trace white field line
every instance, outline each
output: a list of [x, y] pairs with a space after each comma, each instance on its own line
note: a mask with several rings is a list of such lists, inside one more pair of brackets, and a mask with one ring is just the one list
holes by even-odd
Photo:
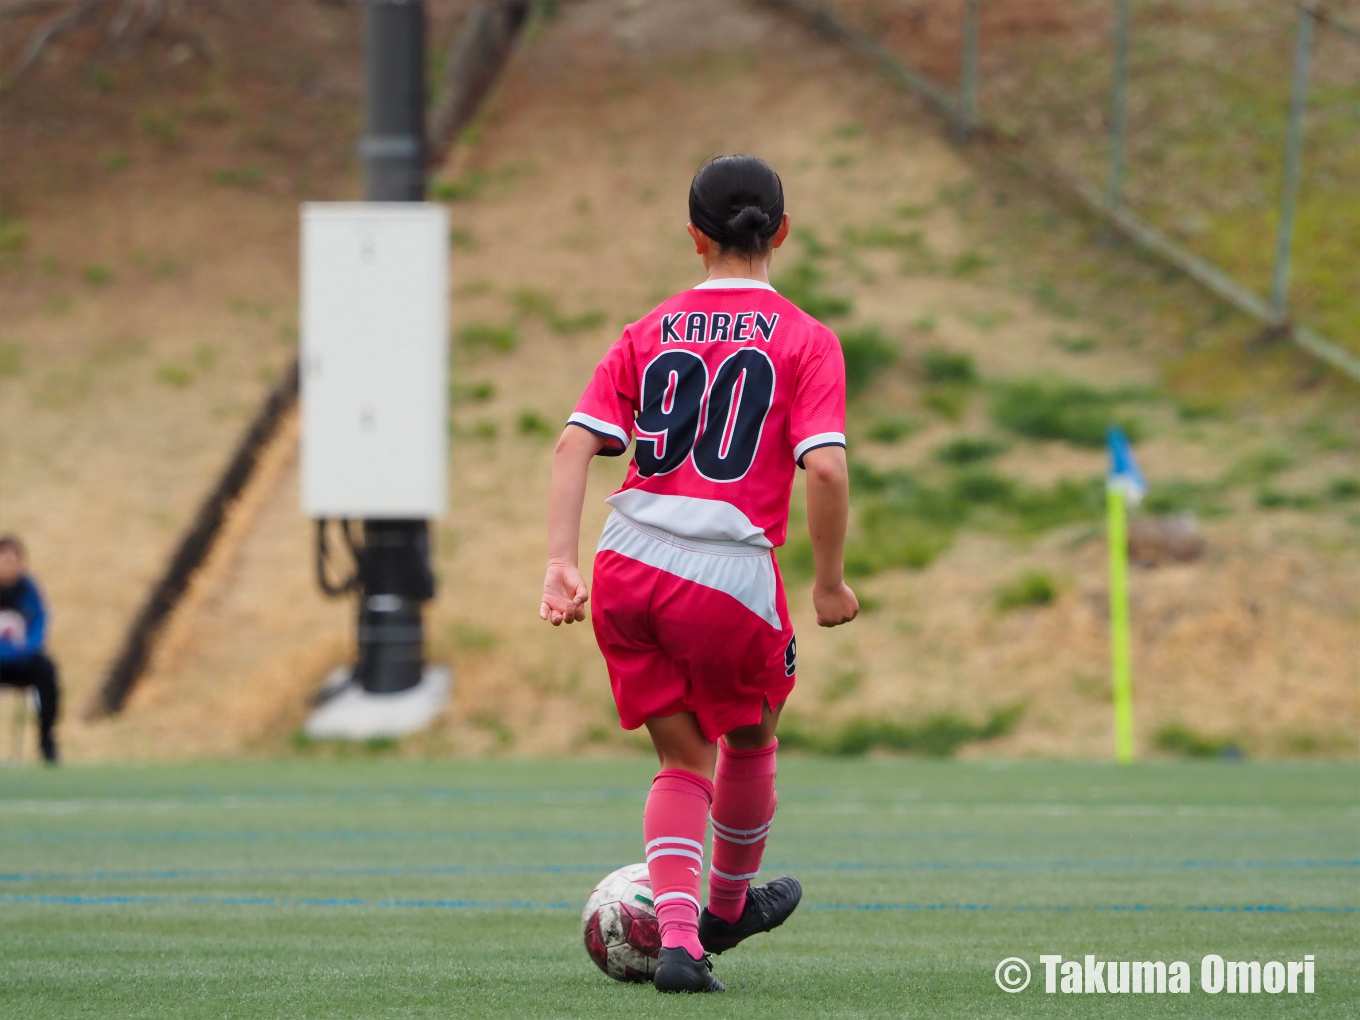
[[[1182, 805], [1048, 803], [1044, 804], [984, 803], [973, 804], [909, 802], [801, 802], [789, 799], [799, 813], [950, 815], [1045, 817], [1279, 817], [1318, 814], [1360, 817], [1360, 805], [1339, 808], [1333, 805], [1285, 807], [1250, 805]], [[304, 796], [272, 797], [230, 796], [183, 799], [170, 798], [146, 799], [128, 798], [0, 799], [0, 814], [60, 816], [96, 811], [167, 813], [184, 811], [285, 809], [291, 811], [301, 807], [318, 807], [334, 803], [333, 798], [323, 794], [313, 798]], [[437, 795], [412, 797], [390, 796], [363, 798], [364, 807], [443, 806], [450, 801]], [[465, 806], [492, 806], [507, 802], [495, 800], [458, 800]], [[602, 802], [616, 797], [570, 798], [573, 802]], [[563, 797], [545, 792], [544, 799], [560, 802]], [[516, 798], [521, 803], [532, 802], [532, 798]]]

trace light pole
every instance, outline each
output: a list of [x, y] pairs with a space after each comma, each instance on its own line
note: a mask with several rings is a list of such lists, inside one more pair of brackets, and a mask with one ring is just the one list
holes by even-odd
[[[365, 9], [365, 125], [360, 147], [364, 178], [364, 198], [370, 202], [421, 202], [425, 199], [424, 0], [368, 0]], [[429, 540], [426, 520], [367, 519], [363, 523], [364, 543], [359, 558], [358, 660], [353, 680], [370, 693], [394, 693], [419, 684], [424, 666], [422, 604], [434, 596], [434, 579], [429, 564]]]

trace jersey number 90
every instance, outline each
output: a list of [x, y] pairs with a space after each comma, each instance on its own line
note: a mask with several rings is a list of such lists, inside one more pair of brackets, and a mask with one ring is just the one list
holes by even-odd
[[763, 351], [744, 347], [726, 358], [717, 369], [710, 387], [706, 362], [692, 351], [672, 350], [660, 354], [647, 367], [643, 375], [639, 412], [634, 423], [637, 438], [635, 460], [640, 477], [670, 473], [690, 458], [699, 474], [712, 482], [731, 482], [743, 478], [754, 461], [776, 386], [773, 363]]

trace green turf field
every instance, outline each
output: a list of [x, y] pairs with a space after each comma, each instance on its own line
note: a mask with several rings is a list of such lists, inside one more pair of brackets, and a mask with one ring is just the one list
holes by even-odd
[[[765, 870], [796, 873], [806, 885], [804, 905], [786, 926], [718, 959], [728, 996], [661, 999], [650, 987], [616, 985], [593, 968], [579, 942], [579, 907], [598, 875], [640, 858], [640, 812], [651, 769], [642, 759], [454, 762], [322, 761], [0, 771], [0, 1017], [612, 1017], [690, 1015], [735, 1017], [1266, 1016], [1355, 1017], [1360, 1005], [1360, 770], [1352, 763], [1148, 763], [1125, 769], [1103, 764], [797, 760], [781, 762], [781, 802]], [[1191, 963], [1192, 992], [1184, 995], [1046, 995], [1039, 954]], [[1261, 962], [1316, 956], [1316, 994], [1211, 995], [1199, 990], [1200, 959], [1207, 953]], [[1029, 961], [1035, 980], [1017, 995], [998, 989], [993, 968], [1010, 955]]]

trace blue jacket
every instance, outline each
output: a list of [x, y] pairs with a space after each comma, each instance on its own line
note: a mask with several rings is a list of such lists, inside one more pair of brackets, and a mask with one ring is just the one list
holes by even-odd
[[13, 586], [8, 589], [0, 589], [0, 609], [16, 611], [25, 619], [25, 634], [22, 642], [16, 643], [0, 637], [0, 663], [16, 663], [25, 661], [41, 653], [43, 649], [47, 620], [46, 608], [38, 588], [31, 578], [25, 575]]

